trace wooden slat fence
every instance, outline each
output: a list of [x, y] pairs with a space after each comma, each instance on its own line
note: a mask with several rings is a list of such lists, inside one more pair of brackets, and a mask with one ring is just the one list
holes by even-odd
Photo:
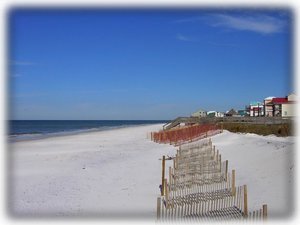
[[220, 133], [221, 131], [217, 125], [213, 124], [203, 124], [201, 125], [197, 125], [185, 126], [181, 128], [176, 128], [169, 130], [164, 130], [157, 132], [151, 132], [150, 137], [151, 135], [151, 140], [158, 143], [167, 143], [175, 145], [180, 145], [185, 143], [194, 141], [208, 137], [217, 134], [215, 133]]
[[246, 186], [239, 186], [233, 196], [230, 190], [217, 191], [209, 190], [192, 195], [187, 195], [179, 197], [172, 199], [168, 199], [167, 195], [158, 198], [158, 205], [160, 212], [160, 217], [157, 219], [163, 220], [167, 219], [184, 218], [199, 218], [203, 217], [207, 219], [210, 214], [213, 219], [214, 217], [213, 215], [215, 211], [218, 211], [226, 217], [227, 215], [226, 211], [230, 209], [236, 209], [236, 216], [241, 217], [245, 217], [247, 213], [245, 210], [245, 194]]
[[261, 209], [256, 210], [252, 212], [248, 212], [248, 197], [246, 185], [236, 187], [235, 176], [236, 178], [235, 170], [228, 174], [228, 161], [222, 161], [221, 155], [212, 144], [211, 139], [206, 139], [196, 144], [187, 144], [179, 147], [177, 151], [176, 155], [173, 159], [173, 168], [169, 166], [169, 172], [168, 179], [165, 173], [165, 158], [163, 155], [162, 169], [162, 173], [161, 196], [157, 198], [157, 219], [160, 221], [181, 220], [188, 221], [203, 221], [214, 220], [218, 221], [231, 220], [264, 220], [267, 216], [267, 205], [263, 205]]

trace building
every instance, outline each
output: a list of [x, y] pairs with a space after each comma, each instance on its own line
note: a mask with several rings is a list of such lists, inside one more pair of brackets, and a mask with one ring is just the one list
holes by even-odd
[[208, 111], [207, 113], [207, 117], [224, 117], [224, 113], [215, 111]]
[[268, 97], [264, 99], [264, 116], [269, 117], [273, 116], [273, 109], [272, 105], [268, 104], [272, 101], [272, 99], [276, 97]]
[[256, 101], [252, 101], [254, 102], [250, 102], [250, 105], [248, 111], [249, 109], [249, 114], [251, 117], [255, 117], [264, 116], [264, 104], [260, 103], [262, 102]]
[[267, 103], [266, 104], [266, 108], [268, 108], [268, 110], [272, 109], [272, 113], [269, 113], [269, 116], [278, 117], [291, 117], [296, 116], [296, 107], [297, 97], [295, 94], [291, 94], [285, 97], [276, 97], [272, 98], [272, 100]]
[[238, 110], [237, 114], [242, 117], [246, 116], [246, 110], [244, 109], [240, 110]]
[[287, 102], [283, 103], [282, 106], [282, 117], [291, 117], [296, 116], [296, 110], [297, 96], [295, 94], [291, 94], [287, 96]]
[[205, 110], [199, 109], [199, 110], [191, 114], [192, 117], [206, 117], [207, 116], [207, 112]]
[[272, 107], [272, 116], [275, 117], [281, 117], [282, 115], [282, 104], [286, 103], [288, 101], [287, 98], [277, 97], [276, 97], [272, 99], [272, 101], [267, 104], [268, 107]]
[[224, 117], [225, 114], [222, 112], [217, 112], [217, 117]]
[[231, 110], [230, 108], [230, 110], [226, 112], [225, 116], [237, 116], [238, 115], [237, 111], [232, 108]]

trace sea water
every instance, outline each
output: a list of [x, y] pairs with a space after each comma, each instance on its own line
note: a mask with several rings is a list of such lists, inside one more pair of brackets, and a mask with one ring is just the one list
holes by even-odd
[[169, 121], [163, 120], [9, 120], [8, 123], [8, 137], [9, 141], [14, 141], [27, 140], [38, 139], [53, 136], [57, 136], [73, 134], [84, 132], [88, 132], [106, 130], [120, 128], [124, 127], [144, 125], [165, 123]]

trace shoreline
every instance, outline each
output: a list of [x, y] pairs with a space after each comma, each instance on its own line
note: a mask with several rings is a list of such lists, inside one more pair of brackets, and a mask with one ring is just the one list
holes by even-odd
[[[113, 130], [125, 129], [128, 128], [145, 126], [160, 125], [164, 125], [161, 123], [156, 123], [158, 124], [152, 123], [154, 124], [146, 124], [128, 125], [124, 125], [112, 127], [100, 128], [92, 128], [84, 130], [65, 131], [57, 132], [42, 134], [30, 134], [10, 135], [6, 135], [7, 141], [8, 144], [31, 141], [48, 139], [49, 138], [55, 138], [73, 136], [84, 134], [99, 132], [103, 132]], [[34, 135], [34, 137], [26, 137], [22, 140], [21, 137], [24, 135]], [[11, 136], [20, 137], [20, 138], [21, 139], [16, 138], [16, 139]]]

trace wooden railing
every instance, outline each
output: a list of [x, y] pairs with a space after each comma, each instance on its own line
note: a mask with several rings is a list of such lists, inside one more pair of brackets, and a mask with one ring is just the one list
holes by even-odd
[[164, 125], [163, 126], [163, 130], [168, 130], [173, 128], [177, 126], [182, 123], [189, 125], [191, 125], [199, 122], [199, 118], [195, 117], [177, 117], [177, 118], [169, 122]]

